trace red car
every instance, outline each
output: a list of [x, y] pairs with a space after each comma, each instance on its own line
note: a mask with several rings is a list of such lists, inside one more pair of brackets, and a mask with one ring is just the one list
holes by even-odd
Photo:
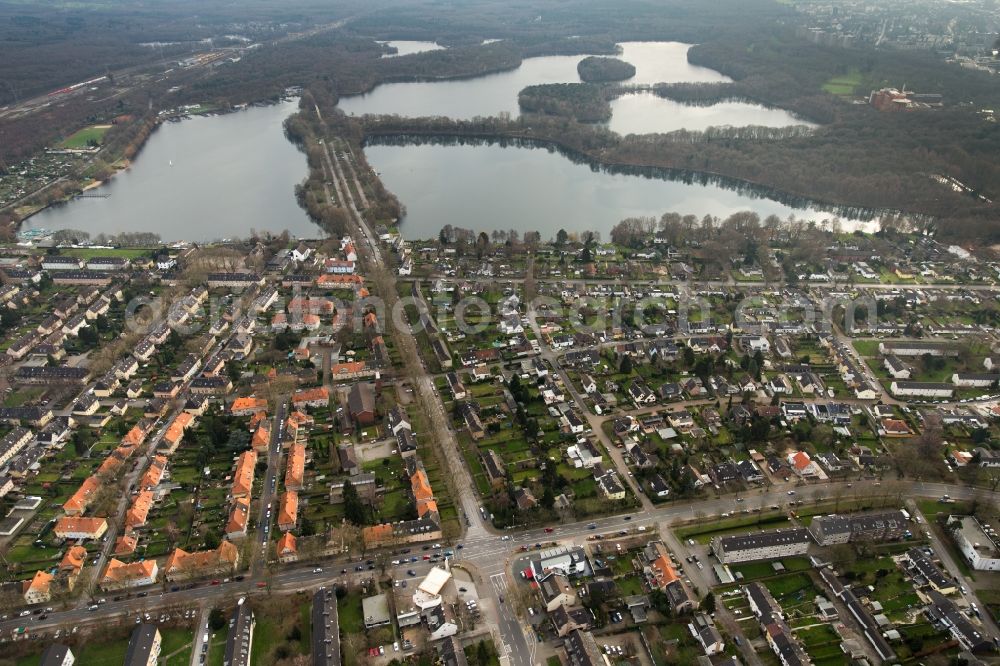
[[543, 528], [546, 533], [550, 533], [554, 532], [554, 528], [550, 527]]
[[212, 580], [211, 583], [211, 585], [220, 585], [220, 581], [218, 580]]
[[259, 588], [264, 588], [268, 585], [264, 582], [262, 581], [258, 582], [257, 581], [256, 586]]

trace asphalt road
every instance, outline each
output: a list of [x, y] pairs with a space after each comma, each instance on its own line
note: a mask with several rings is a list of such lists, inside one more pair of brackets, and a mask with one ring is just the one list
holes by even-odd
[[262, 489], [256, 535], [258, 546], [254, 553], [250, 569], [251, 576], [257, 576], [265, 565], [270, 535], [270, 528], [276, 518], [279, 506], [274, 502], [277, 477], [281, 455], [281, 450], [284, 433], [284, 427], [287, 410], [287, 397], [281, 397], [278, 402], [270, 433], [267, 455], [267, 468]]

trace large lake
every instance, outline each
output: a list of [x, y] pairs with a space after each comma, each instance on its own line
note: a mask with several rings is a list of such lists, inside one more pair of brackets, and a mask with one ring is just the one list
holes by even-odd
[[[497, 229], [539, 230], [544, 240], [554, 236], [559, 227], [574, 231], [597, 230], [607, 239], [612, 226], [625, 217], [656, 216], [670, 211], [702, 217], [707, 213], [723, 218], [737, 211], [752, 210], [764, 217], [773, 213], [784, 219], [793, 213], [798, 219], [832, 220], [836, 215], [805, 206], [795, 207], [747, 191], [739, 192], [716, 185], [596, 170], [548, 149], [528, 146], [415, 144], [411, 145], [369, 145], [365, 150], [368, 160], [390, 191], [397, 195], [408, 211], [399, 228], [406, 239], [435, 238], [444, 224], [481, 231]], [[870, 229], [873, 225], [841, 218], [843, 230]]]
[[[541, 84], [581, 82], [575, 67], [584, 56], [550, 56], [526, 59], [514, 70], [470, 79], [382, 84], [366, 94], [343, 98], [338, 105], [348, 114], [397, 114], [408, 117], [445, 116], [457, 119], [469, 119], [479, 116], [496, 116], [502, 113], [515, 117], [519, 115], [518, 94], [524, 87]], [[725, 102], [706, 107], [685, 105], [648, 94], [622, 96], [612, 103], [612, 118], [608, 127], [621, 134], [663, 133], [681, 129], [701, 130], [709, 126], [730, 125], [736, 126], [759, 125], [778, 127], [805, 123], [786, 111], [743, 102]], [[636, 66], [636, 75], [623, 83], [627, 85], [644, 85], [660, 83], [728, 82], [732, 80], [715, 70], [690, 64], [686, 56], [691, 45], [675, 42], [623, 42], [620, 58]]]
[[108, 194], [108, 198], [83, 198], [45, 210], [25, 221], [24, 228], [77, 229], [96, 235], [135, 231], [158, 233], [164, 241], [188, 240], [200, 241], [249, 236], [251, 230], [279, 232], [286, 230], [298, 237], [315, 238], [325, 235], [297, 204], [293, 188], [307, 176], [306, 157], [284, 136], [282, 121], [297, 110], [297, 99], [253, 108], [225, 115], [192, 118], [175, 123], [164, 123], [150, 138], [131, 166], [89, 194]]

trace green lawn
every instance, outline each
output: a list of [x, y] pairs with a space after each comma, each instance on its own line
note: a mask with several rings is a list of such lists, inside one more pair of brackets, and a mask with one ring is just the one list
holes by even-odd
[[99, 145], [110, 126], [92, 126], [80, 130], [76, 132], [61, 143], [59, 147], [70, 149], [78, 149], [90, 147], [92, 142]]
[[632, 575], [617, 579], [616, 578], [615, 582], [622, 596], [637, 595], [643, 594], [645, 591], [643, 588], [641, 579], [636, 575]]
[[30, 401], [38, 399], [47, 390], [43, 387], [24, 387], [14, 391], [4, 400], [4, 406], [9, 407], [19, 407]]
[[107, 257], [119, 257], [127, 259], [134, 259], [138, 257], [149, 256], [152, 248], [65, 248], [60, 251], [61, 254], [78, 257], [85, 259], [89, 259], [96, 256]]
[[359, 633], [364, 631], [361, 596], [360, 592], [355, 592], [349, 594], [338, 600], [338, 615], [341, 631], [345, 635], [351, 633]]
[[91, 666], [119, 666], [124, 663], [129, 641], [128, 637], [114, 641], [108, 642], [96, 641], [88, 642], [77, 655], [77, 662]]
[[716, 536], [753, 532], [765, 529], [776, 529], [791, 525], [783, 512], [767, 512], [756, 514], [744, 515], [713, 521], [701, 522], [697, 524], [676, 529], [675, 534], [683, 540], [691, 538], [700, 543], [707, 544]]
[[815, 588], [806, 573], [796, 573], [768, 580], [764, 584], [776, 599], [780, 602], [789, 597], [802, 597], [804, 592]]
[[163, 662], [167, 666], [185, 666], [190, 663], [191, 651], [190, 646], [193, 640], [193, 635], [191, 630], [185, 629], [165, 629], [161, 631], [162, 642], [161, 647], [161, 655], [167, 656], [174, 655]]
[[272, 663], [272, 647], [281, 642], [281, 638], [278, 626], [268, 618], [258, 617], [254, 631], [253, 638], [253, 645], [251, 653], [251, 666], [265, 666]]
[[828, 80], [823, 84], [822, 89], [827, 92], [835, 95], [846, 96], [853, 95], [857, 87], [861, 84], [862, 78], [860, 72], [853, 70], [850, 73], [832, 78]]
[[312, 616], [311, 617], [312, 607], [311, 600], [300, 605], [300, 624], [301, 630], [300, 647], [303, 654], [310, 654], [311, 648]]
[[878, 356], [879, 352], [878, 350], [880, 342], [875, 340], [856, 340], [852, 342], [852, 344], [856, 351], [863, 357], [873, 357]]

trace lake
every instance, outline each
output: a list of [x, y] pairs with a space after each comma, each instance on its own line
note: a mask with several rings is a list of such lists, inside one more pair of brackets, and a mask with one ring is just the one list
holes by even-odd
[[[539, 230], [544, 240], [554, 236], [559, 227], [574, 231], [597, 230], [607, 240], [611, 227], [623, 218], [635, 216], [658, 216], [671, 211], [701, 217], [708, 214], [723, 218], [737, 211], [752, 210], [764, 217], [773, 213], [784, 219], [793, 214], [799, 219], [831, 220], [836, 216], [804, 205], [795, 207], [755, 194], [753, 190], [734, 191], [717, 184], [694, 182], [600, 170], [573, 161], [559, 153], [539, 146], [457, 143], [448, 144], [368, 145], [365, 150], [368, 160], [390, 191], [397, 195], [408, 211], [398, 228], [406, 239], [435, 238], [444, 224], [481, 231], [498, 229]], [[861, 228], [872, 231], [876, 225], [842, 218], [843, 230]]]
[[116, 174], [109, 182], [87, 194], [107, 194], [108, 198], [85, 198], [49, 208], [26, 220], [23, 228], [76, 229], [91, 233], [155, 232], [165, 241], [187, 240], [198, 241], [250, 236], [250, 230], [278, 232], [285, 230], [298, 237], [317, 238], [325, 235], [297, 204], [293, 188], [307, 176], [306, 156], [285, 138], [282, 122], [297, 109], [297, 99], [272, 105], [255, 107], [229, 114], [188, 119], [174, 123], [165, 123], [151, 135], [129, 169]]
[[708, 128], [728, 125], [746, 126], [786, 127], [792, 125], [802, 125], [814, 127], [814, 123], [801, 119], [786, 110], [740, 101], [725, 101], [706, 106], [691, 105], [660, 97], [650, 92], [640, 92], [621, 96], [611, 101], [612, 117], [607, 124], [609, 129], [621, 135], [636, 134], [665, 133], [681, 129], [702, 131]]
[[[479, 116], [495, 116], [504, 113], [516, 118], [520, 113], [517, 97], [520, 91], [530, 85], [581, 82], [575, 67], [584, 56], [549, 56], [526, 59], [514, 70], [467, 79], [383, 84], [365, 94], [342, 98], [338, 104], [347, 114], [397, 114], [408, 117], [445, 116], [457, 119], [469, 119]], [[619, 133], [659, 133], [682, 129], [700, 130], [713, 125], [762, 125], [778, 127], [805, 123], [786, 111], [743, 102], [725, 102], [706, 107], [685, 105], [648, 94], [639, 94], [622, 96], [612, 102], [612, 118], [608, 127]], [[636, 74], [623, 84], [647, 85], [658, 83], [731, 82], [730, 78], [712, 69], [690, 64], [686, 59], [690, 44], [674, 42], [622, 42], [619, 57], [636, 66]], [[414, 42], [425, 46], [438, 46], [432, 42]]]
[[382, 41], [378, 43], [397, 48], [397, 53], [393, 54], [384, 54], [382, 58], [389, 58], [415, 54], [429, 51], [440, 50], [446, 48], [434, 42], [407, 40], [394, 40], [390, 41]]

